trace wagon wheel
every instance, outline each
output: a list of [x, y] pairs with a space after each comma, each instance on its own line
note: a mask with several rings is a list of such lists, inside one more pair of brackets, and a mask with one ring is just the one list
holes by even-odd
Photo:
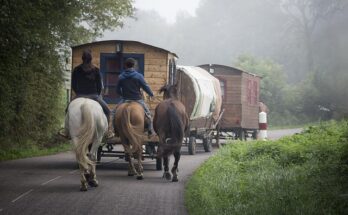
[[162, 158], [156, 158], [156, 170], [158, 170], [158, 171], [162, 170]]
[[257, 138], [257, 130], [253, 130], [252, 137], [255, 141]]
[[97, 152], [97, 162], [100, 162], [101, 161], [102, 151], [103, 146], [99, 146]]
[[218, 123], [216, 130], [216, 138], [215, 136], [216, 140], [216, 145], [220, 148], [221, 147], [220, 142], [220, 126]]
[[203, 147], [206, 153], [207, 152], [211, 152], [212, 146], [212, 138], [209, 134], [207, 137], [203, 138]]
[[245, 140], [246, 138], [245, 137], [245, 133], [244, 129], [241, 128], [239, 131], [239, 135], [238, 136], [239, 140]]
[[194, 155], [196, 152], [196, 138], [194, 136], [190, 136], [189, 139], [188, 147], [188, 151], [190, 155]]

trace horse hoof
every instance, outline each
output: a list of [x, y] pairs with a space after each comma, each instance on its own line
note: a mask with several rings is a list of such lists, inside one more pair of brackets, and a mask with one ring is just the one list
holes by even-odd
[[137, 176], [136, 179], [139, 180], [143, 180], [143, 176], [141, 175], [139, 176]]
[[98, 181], [96, 180], [92, 180], [88, 182], [89, 186], [94, 187], [98, 187]]
[[128, 176], [134, 176], [136, 174], [132, 173], [128, 173]]
[[178, 180], [179, 182], [178, 177], [173, 177], [172, 182], [178, 182]]
[[88, 190], [86, 185], [83, 185], [79, 188], [81, 189], [79, 190], [84, 192]]
[[170, 173], [169, 172], [165, 172], [163, 176], [166, 180], [171, 180], [172, 178]]

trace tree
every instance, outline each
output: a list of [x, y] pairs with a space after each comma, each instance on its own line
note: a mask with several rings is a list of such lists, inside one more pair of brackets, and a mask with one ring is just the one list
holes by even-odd
[[307, 67], [307, 72], [313, 72], [315, 68], [314, 67], [313, 44], [313, 34], [320, 20], [326, 19], [334, 14], [344, 7], [346, 3], [344, 0], [282, 0], [281, 3], [282, 9], [289, 15], [290, 21], [288, 24], [288, 28], [296, 34], [303, 45], [304, 48]]
[[270, 116], [270, 123], [274, 125], [277, 124], [282, 124], [286, 123], [285, 120], [280, 121], [281, 118], [286, 119], [285, 113], [289, 110], [287, 99], [287, 90], [286, 77], [281, 65], [277, 64], [270, 60], [258, 59], [254, 57], [246, 55], [242, 55], [238, 57], [235, 66], [244, 70], [261, 76], [260, 95], [260, 100], [268, 106], [270, 111], [269, 118]]
[[33, 1], [19, 0], [1, 0], [0, 21], [0, 95], [1, 99], [0, 108], [0, 143], [12, 142], [19, 143], [31, 141], [46, 140], [59, 125], [60, 121], [58, 111], [63, 112], [64, 108], [61, 103], [62, 63], [63, 56], [69, 46], [79, 43], [90, 41], [106, 29], [112, 29], [122, 25], [124, 17], [131, 15], [134, 9], [131, 4], [131, 0], [40, 0]]

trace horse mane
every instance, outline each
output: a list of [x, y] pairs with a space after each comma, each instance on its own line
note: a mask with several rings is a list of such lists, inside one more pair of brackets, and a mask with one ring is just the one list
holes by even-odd
[[177, 84], [173, 85], [167, 84], [163, 86], [162, 86], [159, 91], [160, 95], [162, 92], [163, 94], [164, 99], [168, 99], [170, 98], [177, 99]]

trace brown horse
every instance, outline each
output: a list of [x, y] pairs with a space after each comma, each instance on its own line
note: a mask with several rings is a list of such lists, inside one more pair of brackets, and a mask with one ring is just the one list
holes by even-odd
[[[129, 163], [128, 170], [128, 176], [134, 176], [136, 173], [138, 181], [143, 179], [142, 153], [142, 148], [144, 133], [144, 109], [139, 103], [135, 102], [127, 102], [118, 106], [117, 109], [114, 121], [117, 133], [120, 135], [121, 142], [124, 148], [126, 155], [129, 159], [127, 159]], [[138, 163], [137, 169], [134, 167], [132, 156], [137, 159]]]
[[171, 171], [173, 175], [172, 181], [177, 183], [178, 179], [177, 172], [179, 160], [180, 160], [182, 142], [188, 127], [189, 120], [186, 112], [185, 107], [177, 98], [177, 85], [167, 85], [160, 88], [160, 93], [164, 92], [163, 93], [163, 99], [165, 100], [159, 103], [155, 110], [154, 123], [154, 128], [159, 137], [158, 157], [161, 158], [163, 157], [164, 175], [163, 175], [167, 180], [171, 180], [171, 175], [169, 172], [169, 155], [174, 154], [175, 161]]

